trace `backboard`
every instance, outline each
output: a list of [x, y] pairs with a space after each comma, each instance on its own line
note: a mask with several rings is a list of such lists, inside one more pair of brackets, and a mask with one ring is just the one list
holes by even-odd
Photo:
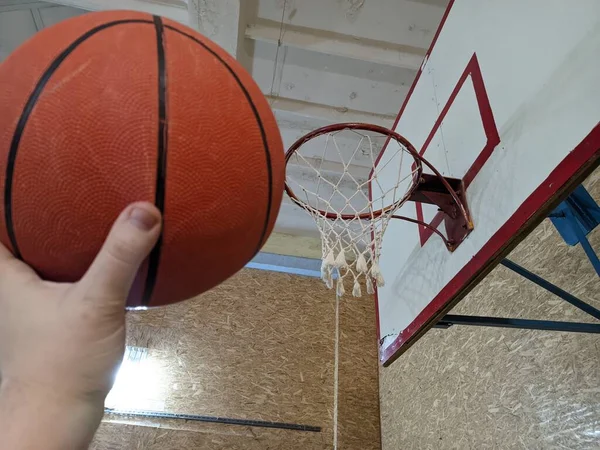
[[[393, 128], [404, 137], [445, 176], [463, 180], [475, 230], [451, 253], [439, 238], [426, 228], [392, 219], [384, 236], [380, 265], [386, 284], [376, 290], [381, 361], [387, 366], [418, 339], [464, 296], [571, 190], [598, 165], [600, 150], [600, 3], [596, 0], [579, 0], [575, 8], [570, 0], [539, 1], [501, 0], [456, 0], [451, 2]], [[435, 206], [407, 202], [397, 214], [426, 221], [445, 233]], [[398, 176], [392, 164], [379, 174], [379, 183], [392, 186]], [[384, 150], [380, 161], [384, 161], [393, 141]]]

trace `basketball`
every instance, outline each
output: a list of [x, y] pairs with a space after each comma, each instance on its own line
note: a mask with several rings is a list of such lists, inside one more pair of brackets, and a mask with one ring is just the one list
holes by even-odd
[[235, 59], [211, 41], [180, 23], [148, 14], [128, 11], [109, 11], [83, 15], [39, 32], [0, 64], [0, 188], [4, 194], [0, 206], [0, 241], [46, 280], [65, 282], [78, 281], [92, 262], [118, 214], [133, 201], [150, 201], [163, 212], [162, 236], [139, 271], [128, 299], [128, 307], [158, 306], [183, 300], [209, 290], [242, 268], [262, 247], [272, 230], [278, 213], [284, 188], [284, 150], [277, 124], [265, 97], [245, 69]]

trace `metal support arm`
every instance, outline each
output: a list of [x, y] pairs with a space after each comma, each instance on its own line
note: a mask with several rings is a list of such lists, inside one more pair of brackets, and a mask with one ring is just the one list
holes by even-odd
[[[434, 326], [437, 328], [448, 328], [453, 325], [464, 325], [527, 329], [572, 332], [589, 333], [600, 333], [600, 323], [587, 323], [523, 319], [457, 315], [448, 314]], [[600, 320], [600, 310], [581, 300], [544, 279], [536, 275], [508, 259], [504, 259], [501, 264], [511, 270], [548, 291], [556, 295], [560, 298], [583, 311], [598, 320]]]

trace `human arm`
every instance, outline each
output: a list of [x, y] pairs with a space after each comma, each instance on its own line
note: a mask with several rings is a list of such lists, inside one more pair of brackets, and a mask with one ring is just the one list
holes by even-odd
[[15, 258], [0, 244], [0, 450], [42, 449], [46, 450], [81, 449], [88, 446], [102, 417], [104, 400], [114, 380], [114, 375], [122, 359], [125, 340], [125, 303], [130, 288], [139, 267], [157, 241], [161, 227], [159, 211], [149, 203], [137, 203], [126, 208], [115, 222], [100, 252], [82, 279], [76, 283], [53, 283], [41, 280], [31, 268]]

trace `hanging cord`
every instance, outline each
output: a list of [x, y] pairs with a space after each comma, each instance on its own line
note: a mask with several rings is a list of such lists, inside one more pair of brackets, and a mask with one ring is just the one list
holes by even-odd
[[272, 104], [274, 98], [279, 96], [279, 92], [275, 95], [274, 89], [279, 59], [279, 51], [283, 44], [284, 25], [285, 13], [287, 4], [287, 0], [284, 0], [283, 8], [282, 13], [280, 24], [279, 36], [275, 55], [273, 71], [272, 80], [269, 94], [271, 103]]

